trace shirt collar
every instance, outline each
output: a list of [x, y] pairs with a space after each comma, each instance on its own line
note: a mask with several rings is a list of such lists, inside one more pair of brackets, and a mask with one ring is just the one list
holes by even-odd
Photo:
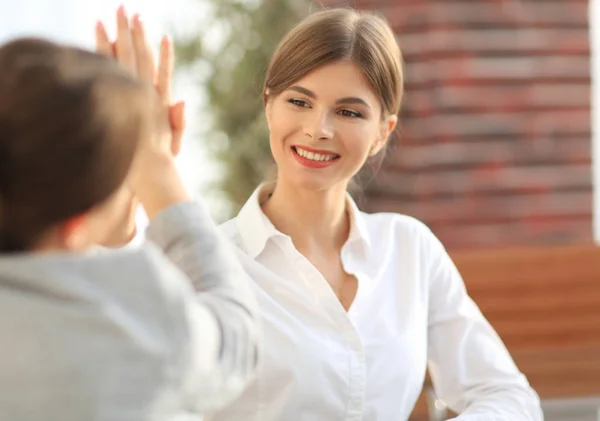
[[[239, 212], [236, 219], [237, 228], [244, 246], [245, 250], [251, 258], [255, 259], [262, 253], [270, 239], [277, 237], [289, 238], [290, 237], [277, 230], [262, 210], [261, 206], [268, 198], [274, 188], [274, 183], [264, 183], [257, 187]], [[363, 251], [367, 256], [371, 248], [371, 243], [365, 219], [365, 215], [360, 211], [351, 196], [347, 193], [346, 200], [350, 216], [350, 231], [348, 239], [345, 246], [357, 244], [361, 247]]]
[[365, 256], [368, 256], [371, 250], [371, 242], [368, 227], [365, 219], [365, 215], [358, 207], [349, 193], [347, 193], [346, 198], [347, 205], [350, 217], [350, 230], [349, 237], [345, 245], [356, 244], [360, 246]]
[[255, 259], [264, 249], [269, 239], [278, 235], [285, 236], [277, 230], [262, 210], [261, 205], [268, 197], [274, 187], [274, 183], [265, 183], [258, 186], [241, 209], [236, 218], [237, 228], [244, 246], [245, 250], [251, 258]]

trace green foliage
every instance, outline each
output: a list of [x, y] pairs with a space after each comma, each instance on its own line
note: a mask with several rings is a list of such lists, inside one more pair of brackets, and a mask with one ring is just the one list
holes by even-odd
[[207, 96], [205, 113], [212, 118], [204, 128], [202, 138], [211, 156], [223, 165], [224, 173], [212, 188], [222, 192], [232, 205], [233, 211], [237, 211], [258, 184], [263, 181], [273, 166], [268, 139], [268, 134], [262, 101], [262, 87], [269, 60], [278, 42], [289, 29], [310, 12], [310, 0], [265, 0], [254, 2], [239, 0], [204, 0], [212, 2], [211, 16], [203, 16], [198, 31], [191, 36], [176, 39], [177, 67], [205, 74], [198, 78], [198, 90]]

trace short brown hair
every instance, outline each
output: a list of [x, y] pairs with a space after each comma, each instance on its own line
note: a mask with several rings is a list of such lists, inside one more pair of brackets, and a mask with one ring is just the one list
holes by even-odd
[[395, 115], [399, 112], [403, 91], [402, 56], [393, 32], [385, 19], [371, 12], [364, 12], [346, 8], [335, 8], [317, 12], [304, 19], [281, 40], [269, 64], [263, 90], [265, 100], [271, 95], [278, 94], [316, 68], [335, 61], [350, 60], [361, 68], [381, 102], [383, 109], [386, 113]]
[[29, 250], [44, 232], [61, 222], [86, 211], [103, 202], [122, 185], [128, 173], [140, 137], [149, 120], [149, 87], [136, 79], [110, 58], [91, 52], [38, 39], [16, 39], [0, 47], [0, 252]]

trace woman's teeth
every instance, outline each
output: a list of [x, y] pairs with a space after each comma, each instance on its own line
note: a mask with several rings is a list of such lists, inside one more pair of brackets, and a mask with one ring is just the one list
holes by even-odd
[[336, 155], [322, 154], [310, 152], [302, 149], [298, 147], [295, 147], [295, 151], [301, 156], [307, 159], [314, 161], [329, 161], [336, 158], [338, 156]]

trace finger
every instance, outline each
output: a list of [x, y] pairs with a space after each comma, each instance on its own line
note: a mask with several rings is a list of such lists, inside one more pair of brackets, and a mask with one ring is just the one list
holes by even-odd
[[129, 20], [125, 11], [124, 6], [120, 6], [117, 12], [117, 26], [116, 55], [120, 64], [135, 74], [137, 70], [136, 65], [135, 57], [133, 49]]
[[171, 127], [172, 133], [171, 153], [176, 157], [180, 152], [182, 144], [182, 139], [186, 124], [185, 119], [185, 102], [178, 102], [169, 108], [169, 119]]
[[157, 90], [163, 104], [168, 105], [171, 103], [171, 86], [174, 61], [173, 52], [173, 47], [172, 43], [166, 35], [161, 41], [159, 57], [157, 80]]
[[152, 84], [154, 84], [155, 72], [156, 74], [155, 64], [152, 49], [148, 40], [143, 22], [142, 21], [140, 15], [136, 14], [133, 18], [133, 23], [132, 40], [136, 59], [138, 76], [143, 80]]
[[95, 37], [96, 45], [96, 52], [107, 55], [113, 57], [113, 52], [111, 44], [105, 27], [101, 21], [98, 21], [96, 25]]

